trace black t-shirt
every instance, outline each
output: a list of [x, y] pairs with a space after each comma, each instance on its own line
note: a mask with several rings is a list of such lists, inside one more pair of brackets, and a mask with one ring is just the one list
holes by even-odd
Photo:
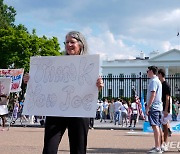
[[[163, 112], [165, 110], [166, 102], [166, 95], [170, 96], [170, 86], [169, 85], [165, 80], [162, 84], [162, 96], [163, 108]], [[169, 113], [170, 111], [170, 106], [169, 104], [168, 111]], [[169, 103], [170, 105], [170, 102]]]

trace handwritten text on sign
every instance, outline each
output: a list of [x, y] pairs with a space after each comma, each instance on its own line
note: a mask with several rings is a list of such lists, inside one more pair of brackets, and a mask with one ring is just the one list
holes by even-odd
[[24, 110], [23, 112], [24, 114], [35, 115], [56, 116], [75, 117], [93, 117], [95, 116], [97, 100], [98, 96], [98, 91], [96, 86], [96, 82], [98, 78], [99, 74], [99, 55], [88, 55], [86, 56], [58, 56], [54, 57], [50, 56], [46, 57], [32, 57], [30, 64], [30, 80], [29, 80], [26, 94]]

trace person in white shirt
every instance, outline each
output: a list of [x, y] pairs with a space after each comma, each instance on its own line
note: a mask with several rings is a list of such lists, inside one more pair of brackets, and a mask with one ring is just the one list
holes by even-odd
[[130, 122], [130, 126], [128, 127], [132, 127], [132, 122], [134, 119], [134, 128], [136, 126], [137, 118], [138, 111], [138, 107], [136, 102], [136, 98], [134, 98], [133, 102], [131, 104], [132, 114], [131, 115]]
[[127, 128], [127, 116], [128, 110], [128, 106], [126, 101], [123, 101], [123, 102], [120, 108], [121, 109], [121, 113], [122, 125], [123, 128], [123, 125], [125, 119], [126, 126]]
[[103, 103], [103, 112], [104, 122], [106, 122], [108, 111], [108, 105], [109, 107], [108, 100], [106, 98]]
[[100, 101], [98, 99], [97, 103], [96, 116], [95, 120], [96, 118], [96, 120], [100, 119]]
[[120, 101], [120, 99], [116, 99], [115, 103], [114, 104], [114, 111], [115, 113], [114, 118], [114, 122], [115, 126], [117, 121], [119, 126], [120, 124], [120, 108], [122, 104]]
[[100, 115], [100, 122], [102, 122], [103, 116], [103, 102], [102, 99], [99, 103]]

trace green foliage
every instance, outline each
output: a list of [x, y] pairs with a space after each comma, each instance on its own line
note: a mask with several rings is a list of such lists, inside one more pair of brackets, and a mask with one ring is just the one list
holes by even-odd
[[12, 6], [8, 6], [4, 4], [3, 5], [3, 0], [0, 0], [0, 68], [24, 68], [25, 72], [29, 71], [29, 67], [30, 57], [33, 56], [56, 56], [62, 54], [58, 51], [60, 50], [60, 46], [56, 37], [49, 38], [45, 37], [47, 36], [39, 37], [36, 35], [36, 31], [34, 28], [31, 35], [25, 26], [21, 24], [17, 25], [18, 26], [14, 25], [15, 18], [16, 12]]
[[3, 3], [3, 0], [0, 0], [0, 28], [7, 28], [9, 26], [14, 26], [15, 17], [16, 13], [15, 9], [11, 6], [8, 6]]
[[9, 67], [16, 68], [24, 68], [26, 73], [29, 69], [29, 67], [30, 57], [39, 55], [44, 56], [50, 56], [48, 55], [55, 56], [60, 55], [60, 51], [59, 53], [60, 48], [59, 45], [58, 40], [55, 36], [51, 39], [46, 38], [48, 37], [42, 36], [44, 37], [39, 37], [35, 34], [29, 34], [23, 26], [21, 25], [22, 26], [18, 26], [15, 28], [10, 27], [6, 29], [0, 29], [0, 68], [11, 68]]

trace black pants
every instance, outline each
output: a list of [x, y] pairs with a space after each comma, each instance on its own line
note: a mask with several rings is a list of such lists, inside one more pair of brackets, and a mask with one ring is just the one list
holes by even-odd
[[59, 144], [66, 129], [67, 127], [68, 129], [68, 133], [70, 148], [70, 153], [73, 154], [85, 154], [86, 152], [87, 142], [87, 138], [89, 126], [89, 118], [85, 118], [69, 117], [46, 117], [45, 128], [44, 145], [43, 154], [57, 154]]

